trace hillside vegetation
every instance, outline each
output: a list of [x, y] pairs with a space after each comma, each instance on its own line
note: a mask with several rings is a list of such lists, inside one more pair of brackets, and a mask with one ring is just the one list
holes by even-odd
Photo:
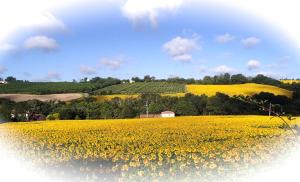
[[[5, 81], [9, 84], [1, 84], [0, 87], [0, 94], [50, 94], [73, 93], [90, 93], [98, 89], [113, 85], [119, 84], [122, 82], [118, 79], [117, 79], [110, 77], [104, 78], [96, 77], [91, 79], [85, 78], [79, 81], [78, 83], [75, 79], [71, 82], [31, 82], [24, 80], [18, 80], [15, 78], [10, 76], [5, 79]], [[1, 78], [0, 78], [1, 81], [3, 79]]]
[[95, 94], [132, 94], [151, 93], [159, 93], [157, 94], [164, 93], [181, 93], [185, 92], [185, 84], [176, 83], [160, 82], [138, 82], [136, 83], [126, 83], [115, 85], [109, 86], [99, 90], [95, 91]]
[[98, 88], [96, 84], [88, 83], [83, 83], [63, 82], [24, 82], [20, 83], [16, 82], [17, 83], [12, 83], [0, 85], [0, 94], [50, 94], [71, 93], [75, 93], [90, 92]]
[[169, 83], [153, 82], [147, 83], [141, 82], [139, 83], [114, 85], [103, 89], [98, 90], [97, 93], [113, 93], [109, 95], [100, 95], [95, 97], [100, 101], [105, 100], [110, 100], [117, 97], [122, 99], [133, 98], [137, 98], [139, 93], [157, 93], [161, 95], [161, 96], [182, 97], [187, 93], [191, 93], [195, 95], [201, 95], [214, 96], [217, 92], [225, 94], [231, 96], [237, 95], [250, 96], [264, 92], [271, 93], [275, 95], [279, 95], [289, 97], [287, 98], [292, 98], [293, 92], [285, 89], [274, 86], [268, 85], [259, 84], [251, 83], [242, 84], [226, 85], [202, 85], [196, 84], [188, 85], [184, 86], [183, 84]]
[[[126, 99], [135, 98], [139, 98], [140, 95], [138, 94], [114, 94], [112, 95], [100, 95], [92, 96], [98, 101], [109, 101], [115, 98]], [[186, 93], [162, 93], [164, 94], [159, 94], [160, 96], [165, 97], [184, 97]]]

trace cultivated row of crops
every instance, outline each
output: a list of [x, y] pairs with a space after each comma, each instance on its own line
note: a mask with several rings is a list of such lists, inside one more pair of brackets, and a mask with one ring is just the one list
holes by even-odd
[[98, 88], [96, 84], [88, 83], [83, 83], [63, 82], [28, 82], [23, 83], [12, 83], [0, 85], [0, 94], [13, 94], [11, 93], [18, 94], [16, 93], [25, 94], [49, 94], [70, 93], [84, 93], [90, 92]]
[[[103, 181], [108, 180], [129, 181], [154, 180], [184, 180], [211, 181], [219, 177], [223, 179], [229, 179], [248, 172], [254, 167], [271, 164], [278, 156], [282, 156], [295, 144], [294, 137], [290, 131], [286, 129], [279, 119], [270, 120], [269, 117], [259, 116], [199, 116], [193, 117], [135, 119], [91, 121], [65, 121], [21, 123], [10, 123], [0, 125], [0, 140], [11, 150], [15, 150], [20, 155], [32, 159], [34, 164], [39, 167], [45, 167], [59, 175], [75, 180]], [[292, 123], [300, 123], [299, 118]]]
[[114, 94], [132, 94], [151, 93], [181, 93], [185, 92], [185, 85], [183, 84], [178, 83], [158, 82], [138, 82], [136, 83], [127, 83], [106, 87], [95, 92], [97, 94], [105, 93], [106, 95], [107, 93]]

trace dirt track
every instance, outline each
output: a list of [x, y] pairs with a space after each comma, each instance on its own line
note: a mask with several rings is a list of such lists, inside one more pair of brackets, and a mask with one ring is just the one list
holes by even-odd
[[48, 101], [53, 100], [64, 101], [68, 101], [78, 99], [84, 96], [80, 93], [69, 93], [67, 94], [58, 94], [40, 95], [20, 94], [0, 94], [0, 98], [4, 98], [9, 99], [16, 102], [20, 102], [24, 101], [33, 100]]

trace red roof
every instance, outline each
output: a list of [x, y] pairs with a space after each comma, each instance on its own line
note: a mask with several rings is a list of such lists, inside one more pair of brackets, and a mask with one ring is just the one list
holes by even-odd
[[164, 111], [162, 112], [160, 113], [162, 114], [176, 114], [172, 111]]

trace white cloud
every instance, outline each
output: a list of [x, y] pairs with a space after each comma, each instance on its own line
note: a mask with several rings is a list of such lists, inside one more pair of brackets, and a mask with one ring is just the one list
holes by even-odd
[[55, 17], [52, 13], [48, 12], [43, 12], [45, 13], [39, 14], [41, 15], [36, 17], [28, 23], [23, 26], [27, 27], [32, 28], [39, 30], [46, 31], [66, 31], [66, 25], [59, 19]]
[[121, 9], [124, 15], [131, 21], [135, 24], [137, 24], [145, 18], [147, 18], [150, 22], [153, 27], [156, 27], [158, 23], [158, 19], [159, 15], [162, 11], [172, 11], [178, 8], [182, 5], [183, 1], [184, 0], [132, 0], [128, 0], [122, 5]]
[[214, 72], [219, 74], [232, 73], [236, 71], [232, 68], [225, 65], [220, 65], [222, 66], [219, 66], [213, 69]]
[[100, 64], [107, 67], [112, 70], [115, 70], [120, 68], [124, 62], [124, 58], [122, 57], [117, 57], [115, 58], [102, 58], [100, 62]]
[[227, 33], [228, 34], [219, 35], [215, 38], [216, 42], [221, 43], [227, 43], [234, 40], [236, 38], [232, 35]]
[[116, 70], [120, 68], [124, 63], [125, 62], [123, 57], [119, 56], [120, 57], [108, 58], [102, 58], [99, 63], [99, 64], [94, 67], [86, 66], [82, 65], [81, 67], [80, 65], [80, 72], [85, 75], [94, 75], [98, 73], [98, 70], [102, 68], [102, 67], [106, 67], [112, 70]]
[[81, 65], [83, 66], [80, 66], [80, 72], [85, 75], [92, 75], [97, 74], [97, 69], [92, 67], [85, 66]]
[[3, 66], [0, 65], [0, 74], [2, 74], [6, 72], [7, 70], [7, 68]]
[[17, 47], [14, 45], [6, 43], [2, 44], [0, 46], [0, 52], [6, 53], [7, 52], [12, 52], [17, 50]]
[[46, 80], [61, 80], [61, 77], [59, 73], [57, 72], [53, 72], [51, 71], [47, 73]]
[[261, 41], [259, 38], [255, 37], [250, 37], [246, 38], [241, 40], [241, 41], [244, 47], [247, 48], [251, 48], [260, 43]]
[[252, 70], [259, 69], [261, 65], [260, 61], [256, 60], [249, 60], [247, 64], [247, 66], [248, 70]]
[[53, 39], [45, 36], [35, 36], [27, 39], [24, 43], [24, 47], [28, 49], [37, 49], [48, 50], [48, 51], [52, 50], [56, 50], [58, 48], [58, 44], [57, 44], [56, 40]]
[[199, 46], [198, 43], [197, 38], [190, 38], [192, 39], [187, 38], [183, 38], [179, 36], [175, 38], [174, 38], [168, 42], [163, 45], [163, 49], [172, 59], [183, 62], [187, 62], [192, 60], [192, 52], [195, 50], [200, 48], [200, 44]]
[[[66, 30], [66, 25], [58, 18], [54, 16], [51, 12], [53, 10], [52, 8], [56, 7], [60, 4], [61, 5], [65, 4], [67, 0], [48, 0], [44, 1], [30, 0], [23, 1], [15, 0], [9, 0], [1, 3], [0, 10], [0, 23], [1, 27], [0, 32], [0, 42], [4, 42], [9, 40], [9, 36], [11, 36], [15, 33], [22, 32], [26, 29], [34, 29], [44, 31], [62, 31]], [[67, 1], [73, 1], [69, 0]]]

